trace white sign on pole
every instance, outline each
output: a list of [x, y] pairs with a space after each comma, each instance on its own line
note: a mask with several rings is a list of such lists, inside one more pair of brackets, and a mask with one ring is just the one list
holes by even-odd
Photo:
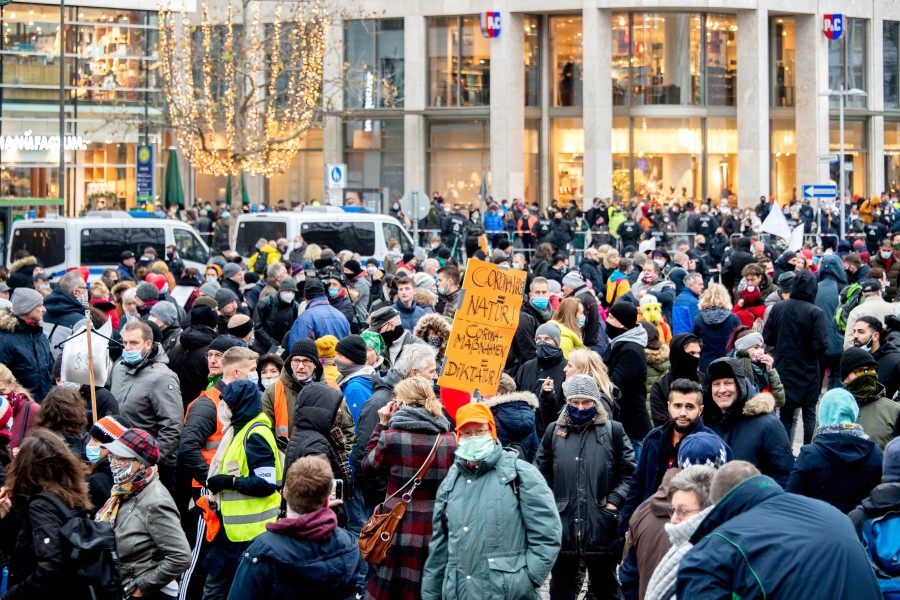
[[346, 188], [346, 173], [347, 169], [346, 164], [325, 164], [325, 178], [326, 190], [340, 190]]

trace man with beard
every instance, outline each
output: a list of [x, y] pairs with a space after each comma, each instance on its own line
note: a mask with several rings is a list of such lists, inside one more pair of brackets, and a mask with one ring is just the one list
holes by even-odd
[[683, 333], [673, 337], [669, 344], [670, 350], [669, 358], [670, 364], [670, 371], [653, 383], [649, 393], [649, 398], [651, 418], [656, 428], [670, 422], [669, 399], [671, 386], [675, 380], [686, 379], [700, 384], [701, 388], [705, 388], [706, 381], [703, 373], [699, 372], [699, 366], [702, 344], [700, 339], [692, 333]]
[[880, 320], [871, 316], [862, 316], [855, 322], [852, 336], [853, 346], [869, 351], [878, 363], [878, 382], [885, 386], [885, 394], [887, 398], [893, 398], [900, 385], [900, 350], [891, 342], [886, 339], [886, 332]]
[[[668, 422], [651, 430], [643, 440], [640, 458], [632, 477], [626, 501], [624, 505], [619, 531], [621, 535], [627, 530], [630, 517], [640, 504], [658, 489], [667, 470], [675, 466], [680, 443], [689, 434], [700, 431], [715, 435], [713, 431], [705, 426], [702, 421], [703, 405], [702, 399], [703, 389], [698, 382], [688, 379], [676, 379], [671, 383], [668, 400]], [[725, 462], [732, 459], [730, 448], [725, 444], [726, 452]]]

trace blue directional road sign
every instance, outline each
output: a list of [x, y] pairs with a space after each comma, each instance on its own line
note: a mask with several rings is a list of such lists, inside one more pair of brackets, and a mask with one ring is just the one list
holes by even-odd
[[837, 186], [833, 185], [803, 185], [803, 198], [835, 198], [837, 195]]

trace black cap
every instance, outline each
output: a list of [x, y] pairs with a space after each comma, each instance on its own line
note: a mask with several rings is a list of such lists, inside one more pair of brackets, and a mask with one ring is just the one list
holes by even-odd
[[619, 300], [610, 308], [610, 312], [622, 325], [626, 329], [632, 329], [637, 324], [637, 309], [634, 304], [627, 300]]
[[880, 293], [883, 288], [881, 283], [878, 279], [865, 279], [862, 285], [862, 293]]
[[415, 255], [412, 253], [404, 253], [402, 256], [402, 261], [403, 263], [407, 263], [415, 259]]
[[129, 250], [124, 250], [120, 255], [120, 260], [125, 260], [131, 258], [135, 258], [135, 255], [133, 251]]
[[311, 300], [318, 297], [325, 296], [325, 290], [324, 286], [320, 280], [316, 278], [307, 278], [304, 288], [304, 298], [307, 300]]

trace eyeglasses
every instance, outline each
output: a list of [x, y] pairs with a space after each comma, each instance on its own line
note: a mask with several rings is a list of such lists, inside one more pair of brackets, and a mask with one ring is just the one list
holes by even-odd
[[109, 454], [109, 460], [110, 464], [116, 464], [123, 465], [131, 463], [134, 459], [126, 457], [120, 457], [115, 455]]
[[208, 360], [214, 359], [219, 360], [223, 357], [223, 353], [215, 352], [208, 352], [207, 357]]
[[671, 517], [671, 516], [678, 515], [679, 518], [684, 519], [691, 515], [700, 511], [702, 509], [693, 509], [689, 510], [681, 509], [677, 509], [672, 506], [667, 506], [666, 509], [667, 514]]
[[295, 358], [291, 360], [291, 366], [313, 366], [316, 364], [312, 360], [304, 358]]
[[876, 367], [869, 366], [861, 367], [852, 372], [858, 377], [869, 374], [877, 374], [877, 370]]

